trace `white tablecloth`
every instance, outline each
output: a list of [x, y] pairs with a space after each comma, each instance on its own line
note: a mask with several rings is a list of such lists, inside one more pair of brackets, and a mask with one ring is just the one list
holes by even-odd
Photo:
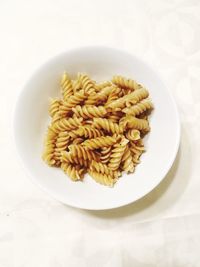
[[[85, 0], [49, 0], [19, 1], [1, 0], [0, 5], [0, 126], [0, 267], [62, 267], [67, 266], [82, 267], [152, 267], [156, 266], [169, 267], [200, 267], [200, 261], [200, 158], [199, 154], [200, 148], [199, 134], [200, 128], [200, 2], [196, 0], [139, 0], [103, 0], [99, 1]], [[48, 58], [64, 50], [79, 46], [97, 44], [121, 48], [141, 57], [159, 71], [174, 97], [179, 109], [182, 125], [182, 133], [180, 149], [175, 164], [163, 182], [151, 193], [135, 203], [115, 210], [95, 212], [73, 209], [54, 200], [30, 182], [26, 173], [19, 163], [13, 148], [11, 125], [13, 106], [24, 83], [35, 69]]]

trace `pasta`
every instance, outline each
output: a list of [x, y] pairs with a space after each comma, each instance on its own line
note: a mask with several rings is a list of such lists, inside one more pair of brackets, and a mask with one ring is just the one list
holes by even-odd
[[71, 80], [69, 77], [67, 73], [64, 73], [61, 79], [61, 83], [60, 84], [61, 88], [61, 92], [63, 96], [64, 101], [66, 101], [68, 98], [69, 97], [73, 94], [73, 88]]
[[103, 137], [98, 137], [93, 139], [87, 140], [83, 142], [83, 146], [84, 146], [91, 150], [97, 149], [102, 147], [102, 146], [106, 147], [111, 146], [116, 143], [116, 139], [110, 136], [101, 136]]
[[107, 165], [100, 162], [97, 162], [93, 160], [90, 165], [90, 169], [99, 173], [100, 173], [112, 176], [114, 178], [118, 178], [118, 171], [114, 171], [110, 169], [109, 169]]
[[137, 104], [132, 106], [133, 107], [128, 108], [124, 108], [123, 111], [124, 112], [129, 115], [135, 116], [139, 115], [144, 112], [153, 108], [152, 102], [150, 100], [146, 99], [143, 100]]
[[62, 162], [61, 167], [66, 174], [74, 181], [81, 180], [83, 177], [85, 170], [84, 168], [80, 168], [79, 166], [79, 169], [76, 165], [76, 167], [71, 164], [65, 163], [63, 163]]
[[115, 144], [113, 149], [112, 150], [112, 154], [111, 152], [110, 159], [108, 165], [109, 168], [113, 170], [117, 170], [118, 169], [121, 162], [122, 157], [126, 148], [126, 146], [129, 141], [123, 137], [120, 143]]
[[51, 101], [49, 107], [49, 115], [53, 118], [56, 116], [59, 111], [60, 105], [61, 105], [61, 101], [58, 99], [51, 99]]
[[83, 158], [85, 160], [91, 160], [93, 159], [97, 161], [99, 160], [99, 158], [98, 154], [90, 150], [86, 147], [79, 145], [70, 145], [69, 148], [70, 151], [74, 157]]
[[[90, 138], [94, 138], [102, 136], [104, 136], [104, 132], [101, 130], [94, 128], [89, 125], [84, 125], [86, 126], [80, 126], [78, 130], [74, 131], [74, 133], [78, 136], [82, 136], [86, 138], [88, 137]], [[72, 134], [73, 136], [73, 133]]]
[[131, 128], [140, 130], [144, 130], [149, 131], [149, 124], [147, 120], [143, 119], [139, 119], [135, 117], [133, 117], [129, 115], [130, 116], [128, 116], [123, 120], [122, 124], [124, 128]]
[[124, 153], [122, 157], [121, 164], [122, 166], [122, 170], [126, 171], [127, 173], [135, 171], [134, 170], [134, 165], [132, 156], [131, 152], [129, 148], [129, 145], [127, 145], [125, 149]]
[[140, 138], [140, 131], [135, 129], [130, 129], [130, 131], [129, 129], [125, 135], [128, 140], [131, 141], [139, 140]]
[[78, 128], [78, 126], [81, 126], [81, 122], [83, 121], [83, 118], [73, 118], [65, 119], [67, 118], [63, 118], [58, 121], [52, 124], [51, 127], [54, 132], [59, 133], [61, 131], [72, 130]]
[[153, 108], [153, 104], [149, 98], [149, 92], [141, 85], [134, 80], [128, 79], [119, 75], [113, 76], [112, 80], [101, 83], [97, 83], [84, 73], [79, 73], [75, 79], [71, 79], [68, 73], [64, 72], [60, 82], [61, 98], [52, 99], [49, 106], [49, 114], [51, 118], [51, 122], [48, 128], [44, 144], [43, 159], [49, 166], [60, 167], [72, 181], [82, 181], [85, 173], [88, 172], [95, 182], [103, 185], [112, 187], [120, 177], [123, 172], [130, 173], [134, 172], [137, 164], [140, 163], [140, 157], [145, 150], [143, 142], [143, 138], [150, 130], [148, 118], [150, 112]]
[[131, 90], [132, 91], [136, 90], [142, 87], [134, 80], [130, 79], [126, 79], [125, 77], [119, 76], [114, 76], [112, 80], [113, 83], [122, 88], [126, 88]]
[[108, 147], [103, 147], [101, 151], [100, 161], [104, 164], [108, 163], [110, 159], [110, 156], [112, 152], [112, 146]]
[[113, 122], [112, 120], [99, 118], [94, 118], [93, 120], [93, 124], [92, 124], [94, 128], [100, 129], [104, 129], [106, 131], [110, 133], [116, 133], [118, 134], [123, 133], [123, 126]]
[[89, 170], [88, 172], [93, 179], [98, 183], [102, 184], [103, 185], [109, 186], [113, 186], [116, 181], [116, 179], [114, 179], [111, 175], [103, 174], [98, 172], [92, 171]]
[[95, 92], [95, 83], [90, 79], [88, 75], [84, 74], [81, 74], [80, 72], [78, 80], [80, 81], [82, 88], [84, 91], [90, 94]]
[[75, 106], [77, 107], [72, 108], [72, 110], [77, 117], [81, 117], [85, 119], [86, 118], [103, 117], [105, 116], [107, 112], [105, 108], [102, 106], [97, 106], [99, 107], [93, 106], [88, 106], [86, 105], [82, 107], [79, 105]]

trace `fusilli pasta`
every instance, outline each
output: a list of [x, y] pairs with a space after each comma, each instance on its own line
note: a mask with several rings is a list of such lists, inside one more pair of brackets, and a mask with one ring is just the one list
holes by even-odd
[[49, 114], [51, 118], [51, 122], [46, 135], [42, 157], [45, 162], [50, 166], [60, 167], [69, 177], [73, 181], [78, 181], [83, 179], [85, 173], [88, 172], [93, 179], [100, 184], [108, 186], [113, 186], [120, 176], [123, 171], [130, 173], [134, 172], [136, 166], [140, 161], [140, 157], [145, 150], [143, 143], [143, 137], [150, 129], [148, 116], [153, 108], [152, 101], [148, 98], [149, 94], [145, 88], [134, 80], [128, 79], [119, 75], [114, 76], [111, 81], [107, 81], [99, 84], [94, 81], [86, 74], [79, 73], [73, 81], [68, 73], [64, 73], [61, 79], [60, 85], [62, 98], [56, 98], [51, 100], [49, 107]]

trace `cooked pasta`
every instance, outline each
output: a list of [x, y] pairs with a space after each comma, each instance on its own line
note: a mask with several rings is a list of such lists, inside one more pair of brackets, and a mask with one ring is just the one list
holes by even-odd
[[94, 118], [93, 120], [93, 124], [92, 124], [94, 128], [101, 129], [103, 129], [109, 133], [114, 133], [112, 134], [116, 133], [118, 134], [123, 133], [123, 126], [113, 122], [112, 120], [100, 118]]
[[116, 179], [115, 179], [110, 175], [108, 175], [97, 172], [89, 170], [88, 172], [93, 179], [98, 183], [99, 183], [103, 185], [110, 186], [112, 187], [116, 181]]
[[84, 91], [90, 94], [95, 92], [95, 83], [90, 79], [88, 75], [84, 74], [81, 74], [80, 72], [78, 80], [80, 81], [82, 88]]
[[68, 147], [70, 151], [74, 157], [83, 158], [85, 160], [93, 160], [91, 159], [98, 161], [99, 159], [99, 155], [96, 153], [88, 149], [88, 148], [81, 145], [71, 145]]
[[140, 131], [135, 129], [131, 129], [127, 131], [125, 135], [128, 140], [131, 141], [139, 140], [140, 138]]
[[143, 100], [137, 104], [132, 106], [128, 108], [124, 108], [123, 111], [124, 112], [129, 115], [131, 115], [135, 116], [139, 115], [144, 112], [153, 108], [152, 102], [150, 100], [146, 99]]
[[99, 137], [92, 139], [91, 139], [84, 141], [82, 145], [86, 147], [91, 150], [97, 149], [103, 147], [101, 146], [107, 147], [111, 146], [116, 143], [116, 139], [110, 136], [101, 136], [103, 137]]
[[63, 118], [58, 121], [52, 124], [51, 127], [54, 132], [58, 133], [62, 131], [73, 130], [79, 127], [80, 125], [81, 127], [81, 123], [83, 120], [83, 118]]
[[50, 102], [51, 100], [49, 107], [49, 115], [53, 118], [56, 116], [59, 111], [60, 106], [61, 104], [61, 100], [60, 100], [56, 98], [57, 99], [51, 99]]
[[142, 85], [138, 84], [135, 80], [129, 79], [119, 75], [113, 76], [112, 80], [101, 83], [97, 83], [90, 78], [87, 74], [79, 73], [73, 80], [68, 73], [64, 72], [60, 80], [61, 98], [52, 99], [48, 110], [51, 118], [51, 122], [46, 135], [44, 145], [44, 150], [42, 156], [43, 160], [50, 166], [60, 167], [72, 181], [78, 181], [83, 180], [85, 172], [88, 172], [95, 182], [100, 184], [112, 187], [119, 178], [123, 172], [130, 173], [134, 172], [137, 164], [140, 163], [140, 157], [145, 150], [143, 142], [143, 137], [148, 133], [150, 129], [148, 117], [153, 108], [153, 104], [149, 98], [149, 92]]
[[122, 170], [126, 171], [127, 173], [132, 172], [134, 171], [134, 167], [133, 158], [131, 152], [129, 148], [129, 145], [127, 145], [123, 155], [122, 157], [121, 164]]
[[112, 150], [112, 152], [110, 156], [110, 161], [109, 159], [108, 167], [113, 170], [117, 170], [119, 168], [121, 161], [123, 155], [126, 148], [126, 146], [129, 141], [123, 137], [122, 138], [122, 139], [120, 143], [115, 144]]
[[112, 153], [112, 146], [108, 147], [103, 147], [101, 150], [101, 154], [100, 159], [103, 164], [105, 164], [109, 162], [111, 153]]
[[124, 97], [118, 98], [119, 99], [113, 101], [106, 106], [109, 107], [113, 109], [120, 108], [126, 107], [125, 106], [127, 102], [132, 104], [136, 104], [137, 103], [141, 100], [147, 98], [149, 94], [147, 90], [144, 88], [143, 88], [136, 90], [129, 94], [122, 96]]
[[132, 91], [136, 90], [140, 88], [141, 88], [141, 84], [140, 86], [135, 80], [129, 79], [124, 78], [126, 77], [121, 76], [117, 75], [119, 76], [114, 76], [112, 80], [113, 83], [122, 88], [130, 89]]
[[112, 176], [114, 178], [118, 178], [119, 174], [119, 172], [118, 171], [114, 171], [110, 169], [109, 168], [107, 165], [100, 162], [97, 162], [93, 160], [92, 161], [90, 165], [90, 169], [99, 173], [100, 173]]
[[85, 170], [84, 168], [80, 168], [79, 166], [77, 167], [76, 165], [76, 167], [71, 164], [66, 163], [62, 163], [61, 166], [61, 167], [66, 174], [71, 178], [71, 180], [75, 181], [80, 180], [83, 178]]
[[61, 92], [63, 96], [64, 101], [66, 101], [68, 98], [69, 97], [72, 95], [73, 95], [73, 88], [71, 80], [68, 74], [66, 73], [64, 73], [61, 79], [60, 85], [61, 87]]
[[[104, 136], [104, 132], [102, 130], [91, 127], [93, 126], [87, 125], [83, 125], [85, 126], [81, 126], [77, 129], [79, 130], [74, 131], [74, 134], [77, 136], [81, 136], [87, 138], [87, 137], [90, 138], [96, 138], [102, 136]], [[73, 136], [73, 133], [72, 134]]]
[[78, 105], [86, 99], [88, 95], [84, 90], [80, 90], [80, 91], [74, 93], [74, 95], [71, 95], [65, 102], [64, 100], [64, 104], [60, 107], [59, 115], [60, 113], [60, 115], [65, 117], [72, 108], [77, 106]]
[[106, 109], [102, 106], [98, 106], [98, 107], [90, 105], [87, 106], [87, 105], [81, 107], [80, 105], [75, 106], [77, 107], [72, 108], [72, 110], [77, 117], [81, 117], [85, 119], [88, 118], [100, 117], [104, 117], [106, 114], [107, 113]]
[[149, 131], [149, 124], [147, 120], [143, 119], [139, 119], [135, 117], [133, 117], [129, 115], [129, 116], [126, 117], [125, 120], [123, 120], [122, 124], [124, 128], [131, 128], [141, 130]]
[[98, 84], [96, 84], [96, 91], [100, 91], [106, 87], [112, 86], [112, 82], [108, 81], [103, 82]]
[[64, 162], [72, 164], [74, 164], [86, 167], [86, 168], [89, 167], [89, 161], [82, 158], [76, 157], [75, 158], [71, 152], [63, 151], [62, 150], [61, 157], [61, 161]]

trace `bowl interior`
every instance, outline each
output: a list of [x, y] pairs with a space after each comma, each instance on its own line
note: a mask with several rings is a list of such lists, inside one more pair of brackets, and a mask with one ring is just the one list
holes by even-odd
[[[21, 157], [33, 180], [35, 181], [57, 199], [67, 204], [77, 207], [89, 209], [105, 209], [112, 208], [124, 205], [134, 201], [143, 196], [154, 188], [164, 177], [171, 166], [175, 158], [179, 143], [179, 120], [176, 107], [172, 98], [160, 79], [156, 73], [148, 66], [140, 60], [133, 56], [127, 53], [109, 48], [99, 47], [84, 48], [77, 49], [64, 53], [53, 58], [36, 71], [26, 84], [18, 100], [15, 112], [14, 125], [15, 138], [17, 147]], [[58, 168], [50, 168], [43, 162], [41, 158], [44, 136], [49, 122], [48, 111], [49, 98], [59, 96], [59, 81], [63, 71], [67, 71], [73, 78], [79, 72], [86, 72], [94, 79], [98, 81], [110, 80], [112, 76], [118, 74], [135, 79], [149, 90], [152, 101], [154, 103], [155, 109], [150, 117], [150, 121], [151, 131], [145, 139], [146, 152], [142, 155], [140, 163], [133, 174], [123, 174], [122, 178], [117, 182], [114, 188], [107, 188], [96, 183], [87, 175], [83, 182], [73, 182]]]

